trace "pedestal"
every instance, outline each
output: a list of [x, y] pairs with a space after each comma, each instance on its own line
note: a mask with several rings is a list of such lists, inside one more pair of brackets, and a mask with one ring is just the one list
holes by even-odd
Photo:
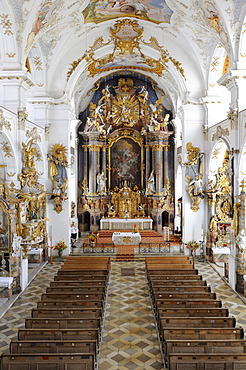
[[22, 259], [21, 264], [21, 287], [22, 291], [24, 291], [28, 284], [28, 259], [26, 258], [24, 259]]

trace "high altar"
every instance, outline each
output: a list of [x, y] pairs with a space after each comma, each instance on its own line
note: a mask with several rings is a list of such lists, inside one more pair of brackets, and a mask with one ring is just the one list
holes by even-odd
[[79, 180], [80, 196], [78, 205], [79, 225], [80, 230], [116, 229], [131, 230], [136, 223], [139, 229], [153, 229], [161, 231], [164, 226], [169, 226], [173, 231], [174, 208], [173, 139], [173, 128], [171, 120], [171, 113], [162, 105], [163, 94], [157, 88], [152, 80], [136, 73], [129, 72], [120, 76], [112, 74], [105, 80], [101, 81], [96, 85], [93, 97], [88, 107], [80, 114], [81, 124], [79, 130]]

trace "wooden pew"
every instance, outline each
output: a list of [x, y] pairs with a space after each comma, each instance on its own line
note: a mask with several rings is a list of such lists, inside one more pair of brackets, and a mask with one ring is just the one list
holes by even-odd
[[182, 300], [189, 299], [205, 299], [203, 300], [210, 299], [216, 299], [216, 293], [208, 292], [201, 292], [197, 291], [193, 292], [179, 292], [173, 291], [171, 292], [162, 292], [164, 293], [157, 292], [153, 294], [156, 300], [159, 299], [168, 299], [170, 298], [178, 300], [178, 299]]
[[168, 308], [197, 308], [221, 308], [222, 306], [222, 302], [218, 300], [214, 299], [188, 299], [184, 300], [172, 298], [171, 298], [163, 300], [164, 299], [156, 299], [155, 303], [157, 309]]
[[166, 274], [160, 274], [162, 275], [154, 274], [148, 274], [148, 278], [153, 282], [158, 281], [171, 281], [173, 282], [182, 280], [183, 281], [202, 281], [202, 276], [197, 274], [198, 275], [187, 275], [189, 276], [181, 275], [176, 275], [176, 276], [172, 274], [171, 276]]
[[182, 340], [208, 340], [210, 339], [215, 341], [221, 339], [225, 340], [236, 339], [244, 339], [244, 332], [242, 328], [190, 328], [192, 329], [186, 328], [167, 328], [163, 329], [162, 336], [164, 340], [180, 340], [182, 337]]
[[148, 266], [147, 271], [149, 273], [151, 273], [153, 271], [159, 271], [157, 270], [163, 271], [161, 270], [165, 271], [169, 269], [170, 269], [170, 264], [174, 270], [194, 270], [193, 265], [189, 263], [183, 264], [175, 263], [177, 264], [173, 264], [167, 263], [168, 264], [155, 263], [157, 264], [152, 264]]
[[78, 270], [77, 268], [73, 269], [69, 268], [70, 269], [62, 269], [57, 271], [58, 276], [59, 275], [63, 275], [67, 276], [69, 275], [79, 277], [83, 277], [87, 275], [90, 278], [92, 278], [92, 276], [97, 276], [95, 277], [102, 275], [108, 276], [108, 270], [99, 268], [97, 270], [96, 268], [90, 269], [84, 269]]
[[178, 292], [211, 292], [211, 288], [208, 286], [185, 286], [172, 286], [174, 285], [167, 286], [159, 285], [157, 286], [152, 286], [152, 289], [153, 293], [158, 293], [171, 292], [169, 293]]
[[164, 344], [165, 344], [165, 353], [169, 354], [170, 353], [190, 353], [194, 354], [199, 353], [214, 353], [218, 352], [223, 353], [246, 353], [246, 340], [232, 339], [228, 340], [222, 339], [220, 340], [166, 340]]
[[88, 329], [101, 328], [101, 319], [99, 318], [94, 319], [88, 318], [89, 319], [82, 318], [84, 319], [78, 318], [60, 318], [58, 319], [54, 318], [50, 318], [46, 317], [48, 318], [27, 318], [25, 321], [25, 328], [28, 329], [43, 329], [41, 328], [48, 329]]
[[103, 301], [99, 300], [90, 300], [86, 299], [88, 300], [79, 300], [75, 301], [67, 300], [68, 301], [60, 300], [53, 300], [55, 301], [48, 300], [44, 301], [40, 301], [36, 304], [38, 309], [45, 308], [71, 308], [69, 309], [76, 308], [86, 308], [84, 307], [93, 308], [103, 308], [104, 306]]
[[81, 287], [75, 286], [69, 286], [63, 285], [65, 286], [55, 287], [47, 287], [46, 289], [46, 293], [70, 293], [68, 292], [80, 294], [82, 293], [85, 294], [92, 294], [90, 293], [97, 294], [97, 293], [104, 294], [105, 292], [105, 287], [101, 286], [97, 287], [91, 286], [85, 286]]
[[32, 309], [31, 314], [32, 318], [58, 318], [82, 318], [80, 319], [89, 318], [99, 318], [103, 316], [102, 312], [102, 308], [93, 308], [95, 309], [89, 308], [75, 308], [71, 309], [63, 308], [51, 308], [53, 309], [47, 308], [40, 309], [34, 308], [36, 309]]
[[227, 308], [208, 308], [210, 309], [204, 308], [186, 308], [188, 309], [182, 308], [175, 308], [177, 309], [171, 308], [168, 308], [164, 309], [159, 309], [158, 312], [159, 316], [165, 318], [166, 316], [171, 317], [176, 317], [176, 316], [184, 318], [191, 317], [227, 317], [229, 316], [229, 312]]
[[169, 269], [158, 269], [158, 270], [150, 268], [151, 269], [148, 269], [147, 275], [153, 277], [151, 276], [165, 275], [169, 276], [169, 278], [173, 275], [182, 275], [186, 276], [193, 275], [198, 275], [198, 271], [197, 269], [189, 268], [174, 269], [170, 269], [170, 265], [169, 264]]
[[218, 353], [220, 354], [233, 353], [236, 355], [239, 353], [246, 353], [246, 341], [244, 340], [233, 339], [227, 340], [187, 340], [166, 340], [164, 343], [164, 361], [166, 365], [167, 363], [167, 368], [170, 369], [170, 354], [181, 354], [188, 353], [193, 355], [200, 354], [207, 354]]
[[178, 369], [186, 370], [211, 370], [215, 369], [232, 370], [242, 370], [246, 369], [246, 353], [235, 353], [226, 353], [220, 354], [221, 353], [214, 354], [216, 353], [208, 354], [194, 354], [196, 355], [188, 354], [170, 354], [169, 359], [169, 370], [180, 370]]
[[80, 340], [66, 341], [68, 340], [62, 341], [55, 340], [35, 341], [30, 340], [24, 341], [12, 340], [10, 344], [10, 353], [15, 354], [20, 353], [38, 353], [36, 354], [45, 353], [81, 353], [85, 354], [88, 353], [92, 353], [96, 354], [98, 349], [98, 344], [96, 340]]
[[44, 293], [41, 295], [41, 299], [42, 301], [46, 301], [51, 300], [51, 301], [55, 300], [72, 301], [78, 301], [85, 300], [83, 301], [90, 300], [94, 300], [103, 301], [105, 297], [104, 294], [100, 293], [87, 293], [89, 294], [79, 293], [79, 294], [74, 292], [68, 293], [58, 292], [60, 293], [55, 293], [51, 292], [53, 293]]
[[166, 286], [182, 287], [191, 286], [196, 286], [198, 287], [207, 286], [207, 282], [204, 280], [169, 280], [171, 279], [166, 280], [165, 278], [165, 280], [157, 279], [159, 280], [151, 279], [151, 285], [152, 287], [163, 286], [163, 287]]
[[160, 265], [173, 264], [171, 265], [180, 264], [188, 264], [193, 265], [193, 260], [188, 256], [173, 256], [169, 255], [167, 256], [163, 256], [153, 257], [155, 256], [145, 258], [145, 266], [147, 271], [148, 269], [148, 267], [155, 265]]
[[94, 370], [95, 359], [95, 355], [89, 353], [84, 355], [75, 353], [69, 354], [56, 354], [49, 353], [45, 354], [31, 354], [31, 356], [27, 354], [2, 354], [2, 370], [12, 370], [16, 369], [21, 370], [54, 369], [59, 370], [75, 369], [79, 369]]
[[65, 279], [65, 280], [54, 281], [50, 282], [50, 286], [51, 288], [56, 287], [63, 287], [66, 283], [66, 286], [87, 287], [107, 287], [107, 283], [106, 285], [105, 281], [97, 280], [85, 280], [81, 281], [72, 280], [70, 281]]
[[83, 274], [78, 276], [78, 275], [75, 274], [71, 275], [67, 274], [55, 275], [54, 277], [54, 281], [71, 281], [76, 280], [79, 284], [80, 282], [86, 284], [90, 281], [90, 282], [97, 281], [95, 282], [101, 281], [107, 284], [108, 278], [108, 274], [98, 275], [94, 275], [92, 272], [91, 275], [83, 275]]
[[70, 341], [71, 340], [96, 340], [99, 342], [100, 335], [99, 331], [100, 331], [99, 327], [94, 329], [68, 329], [64, 330], [58, 329], [19, 329], [18, 334], [18, 340], [22, 341], [31, 340], [45, 340], [43, 341], [52, 340], [62, 340], [62, 341], [66, 340]]
[[173, 327], [182, 328], [198, 328], [196, 329], [203, 328], [226, 328], [224, 327], [230, 328], [234, 328], [236, 324], [236, 319], [233, 317], [186, 317], [185, 319], [181, 317], [160, 317], [160, 326], [161, 330], [165, 328]]

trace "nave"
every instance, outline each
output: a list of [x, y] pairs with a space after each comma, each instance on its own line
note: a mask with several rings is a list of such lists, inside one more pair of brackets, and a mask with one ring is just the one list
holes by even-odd
[[[99, 370], [133, 369], [142, 370], [163, 369], [158, 339], [147, 286], [144, 261], [132, 262], [117, 262], [111, 261], [111, 273], [109, 283], [108, 296], [99, 363]], [[36, 307], [41, 295], [50, 284], [64, 260], [60, 258], [55, 260], [53, 265], [47, 264], [34, 279], [9, 310], [4, 315], [1, 320], [1, 352], [8, 352], [10, 340], [15, 338], [19, 329], [24, 328], [25, 319], [30, 317], [31, 309]], [[246, 306], [242, 299], [223, 281], [215, 270], [207, 263], [196, 262], [195, 266], [212, 290], [223, 303], [223, 307], [229, 308], [230, 316], [236, 317], [237, 325], [246, 329]]]

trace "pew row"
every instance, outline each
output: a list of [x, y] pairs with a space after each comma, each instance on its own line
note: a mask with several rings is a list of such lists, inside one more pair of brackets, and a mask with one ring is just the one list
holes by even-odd
[[68, 318], [62, 318], [58, 319], [54, 318], [27, 318], [25, 321], [25, 328], [28, 329], [43, 329], [41, 328], [49, 329], [80, 329], [87, 328], [85, 329], [100, 328], [101, 326], [101, 319], [99, 318], [94, 319]]
[[34, 318], [66, 318], [79, 318], [83, 319], [88, 318], [94, 319], [95, 318], [99, 318], [103, 316], [102, 309], [103, 308], [93, 308], [95, 309], [88, 308], [76, 309], [78, 308], [69, 309], [65, 308], [59, 309], [61, 308], [54, 308], [50, 309], [45, 308], [43, 309], [32, 309], [31, 313], [31, 317]]
[[2, 370], [16, 370], [14, 369], [22, 370], [53, 369], [57, 370], [80, 369], [93, 370], [95, 362], [95, 355], [89, 353], [84, 355], [75, 353], [70, 354], [64, 353], [56, 354], [48, 353], [46, 354], [30, 354], [32, 355], [24, 354], [2, 354]]
[[[153, 257], [150, 263], [147, 256], [146, 269], [146, 273], [151, 300], [163, 353], [163, 360], [165, 367], [170, 370], [193, 370], [246, 369], [245, 364], [246, 354], [243, 328], [236, 327], [236, 321], [234, 317], [229, 317], [229, 313], [228, 309], [222, 307], [222, 302], [216, 298], [216, 294], [211, 292], [211, 290], [198, 274], [197, 268], [190, 269], [184, 268], [178, 272], [175, 268], [179, 262], [173, 261], [167, 269], [165, 260], [161, 261], [158, 257]], [[232, 354], [240, 356], [232, 358]]]

